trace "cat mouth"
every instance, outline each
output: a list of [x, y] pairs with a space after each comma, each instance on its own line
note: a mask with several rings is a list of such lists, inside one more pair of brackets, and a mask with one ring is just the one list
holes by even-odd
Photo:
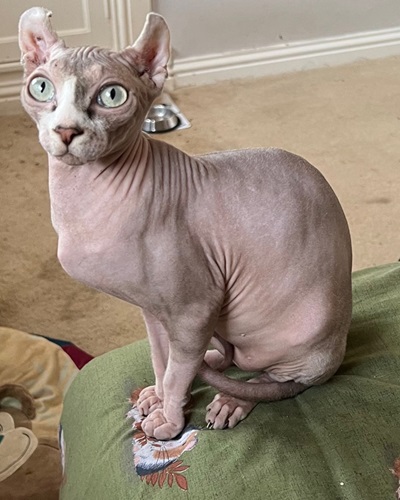
[[50, 155], [67, 164], [71, 166], [77, 166], [89, 163], [95, 161], [101, 156], [101, 152], [95, 148], [91, 148], [86, 145], [86, 147], [82, 146], [76, 147], [72, 144], [67, 146], [63, 148], [58, 147], [54, 148], [52, 152], [48, 151]]
[[88, 162], [83, 159], [67, 151], [66, 153], [58, 155], [54, 155], [57, 159], [65, 163], [70, 166], [78, 166], [82, 165]]
[[67, 146], [60, 147], [60, 145], [55, 145], [48, 141], [40, 141], [42, 146], [49, 155], [54, 158], [68, 165], [75, 166], [81, 165], [88, 162], [87, 160], [71, 152], [69, 147]]

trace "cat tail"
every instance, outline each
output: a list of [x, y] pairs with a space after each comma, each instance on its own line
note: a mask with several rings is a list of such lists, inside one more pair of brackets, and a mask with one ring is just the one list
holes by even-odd
[[293, 381], [282, 382], [268, 381], [263, 381], [259, 379], [254, 379], [250, 382], [242, 381], [230, 378], [220, 372], [213, 369], [203, 361], [198, 374], [203, 381], [225, 394], [243, 400], [256, 402], [261, 401], [277, 401], [288, 398], [293, 397], [302, 392], [310, 386]]

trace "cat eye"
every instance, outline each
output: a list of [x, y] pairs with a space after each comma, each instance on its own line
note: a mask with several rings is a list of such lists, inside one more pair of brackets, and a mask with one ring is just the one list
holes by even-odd
[[128, 94], [124, 87], [117, 85], [110, 85], [103, 88], [99, 93], [97, 99], [98, 104], [104, 107], [109, 108], [114, 108], [118, 107], [122, 105], [126, 102], [128, 98]]
[[36, 77], [30, 82], [29, 87], [29, 91], [31, 96], [38, 101], [43, 102], [48, 102], [52, 100], [55, 94], [55, 90], [54, 86], [49, 79], [42, 77]]

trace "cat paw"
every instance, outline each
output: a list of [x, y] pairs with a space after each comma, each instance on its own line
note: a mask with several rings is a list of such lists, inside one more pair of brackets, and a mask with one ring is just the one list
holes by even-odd
[[184, 426], [184, 420], [183, 418], [176, 422], [172, 422], [167, 420], [164, 413], [163, 409], [156, 409], [150, 414], [143, 421], [141, 425], [143, 430], [147, 436], [152, 437], [159, 440], [167, 440], [171, 439], [175, 437], [180, 433]]
[[206, 421], [208, 428], [216, 429], [233, 428], [250, 413], [257, 403], [238, 399], [224, 394], [217, 394], [211, 403], [207, 407]]
[[162, 408], [162, 401], [157, 395], [155, 386], [150, 386], [143, 389], [140, 393], [137, 401], [137, 405], [139, 412], [142, 416], [146, 416], [158, 409]]

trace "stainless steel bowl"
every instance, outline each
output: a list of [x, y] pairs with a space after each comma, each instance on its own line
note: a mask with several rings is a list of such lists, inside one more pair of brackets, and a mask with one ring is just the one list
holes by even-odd
[[165, 132], [173, 129], [179, 124], [179, 120], [175, 113], [168, 107], [162, 104], [156, 104], [151, 107], [145, 119], [143, 126], [143, 131], [150, 133]]

